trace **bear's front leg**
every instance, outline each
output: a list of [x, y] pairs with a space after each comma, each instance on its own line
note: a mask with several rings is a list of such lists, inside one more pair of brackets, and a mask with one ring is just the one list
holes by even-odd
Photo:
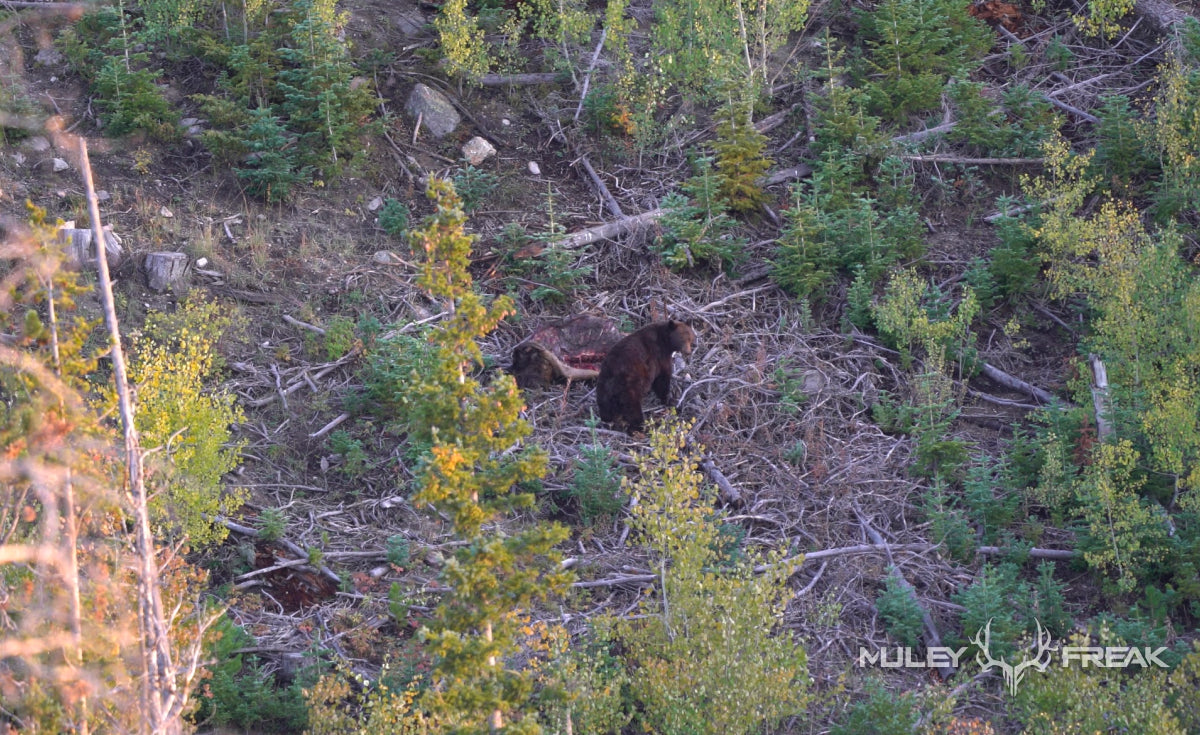
[[652, 383], [652, 389], [664, 406], [671, 407], [675, 407], [670, 401], [670, 386], [671, 378], [670, 374], [663, 373], [656, 377]]

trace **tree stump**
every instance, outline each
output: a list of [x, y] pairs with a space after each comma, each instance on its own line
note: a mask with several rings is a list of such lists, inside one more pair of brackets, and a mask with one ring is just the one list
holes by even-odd
[[187, 278], [189, 270], [189, 259], [186, 254], [178, 252], [158, 252], [147, 254], [145, 260], [144, 267], [147, 274], [148, 284], [151, 289], [160, 293], [175, 286]]
[[[72, 227], [61, 227], [57, 233], [58, 241], [62, 244], [69, 263], [75, 268], [88, 269], [96, 269], [96, 254], [93, 244], [93, 233], [91, 229], [79, 229]], [[111, 225], [103, 228], [107, 261], [110, 268], [115, 268], [122, 256], [123, 250], [121, 239], [111, 231]]]

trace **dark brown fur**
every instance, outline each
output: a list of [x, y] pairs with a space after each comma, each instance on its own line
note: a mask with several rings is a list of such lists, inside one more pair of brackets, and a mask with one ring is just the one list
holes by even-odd
[[651, 388], [665, 406], [674, 406], [670, 401], [670, 386], [672, 375], [672, 354], [677, 351], [685, 355], [691, 354], [695, 341], [695, 332], [688, 324], [671, 319], [666, 321], [652, 323], [625, 337], [610, 349], [600, 366], [596, 390], [600, 418], [608, 423], [621, 419], [630, 433], [644, 430], [642, 399]]

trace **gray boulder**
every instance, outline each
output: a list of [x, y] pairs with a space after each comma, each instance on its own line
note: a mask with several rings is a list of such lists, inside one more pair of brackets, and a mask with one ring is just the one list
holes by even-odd
[[414, 86], [404, 109], [414, 120], [420, 117], [422, 126], [437, 138], [441, 138], [454, 131], [461, 121], [460, 115], [446, 96], [424, 84], [419, 83]]

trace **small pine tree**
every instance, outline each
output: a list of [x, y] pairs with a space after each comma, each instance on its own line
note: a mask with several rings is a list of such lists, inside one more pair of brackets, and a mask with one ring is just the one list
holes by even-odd
[[679, 270], [711, 264], [717, 267], [726, 267], [737, 262], [744, 254], [745, 240], [733, 234], [737, 223], [727, 212], [728, 204], [721, 194], [720, 188], [724, 180], [713, 170], [711, 157], [702, 157], [695, 162], [695, 175], [682, 185], [684, 193], [672, 192], [662, 200], [663, 215], [660, 221], [661, 233], [652, 247], [670, 268]]
[[251, 113], [252, 119], [245, 136], [248, 152], [243, 167], [235, 168], [236, 177], [246, 182], [246, 191], [252, 195], [259, 196], [272, 203], [282, 202], [289, 196], [292, 186], [304, 180], [308, 176], [309, 167], [299, 165], [294, 140], [280, 121], [269, 108], [258, 108]]
[[773, 163], [765, 154], [767, 138], [754, 127], [751, 119], [752, 105], [747, 102], [731, 100], [718, 112], [717, 139], [714, 144], [718, 182], [718, 197], [732, 210], [738, 212], [749, 212], [757, 210], [767, 199], [760, 180]]
[[292, 0], [293, 24], [290, 29], [288, 46], [280, 49], [278, 54], [291, 66], [279, 72], [277, 86], [284, 99], [279, 109], [286, 115], [291, 127], [300, 132], [299, 149], [307, 152], [307, 163], [316, 166], [329, 163], [336, 164], [352, 147], [352, 141], [360, 133], [362, 121], [370, 114], [373, 102], [367, 87], [353, 85], [354, 70], [344, 43], [338, 39], [339, 28], [346, 20], [335, 12], [333, 0]]
[[518, 484], [540, 478], [545, 471], [546, 453], [520, 445], [531, 429], [520, 417], [522, 399], [511, 376], [499, 375], [486, 387], [470, 373], [483, 362], [477, 341], [513, 311], [511, 300], [501, 297], [489, 305], [473, 290], [468, 265], [473, 238], [463, 231], [465, 217], [451, 183], [431, 178], [428, 191], [437, 211], [410, 235], [414, 251], [425, 254], [420, 283], [434, 298], [443, 299], [453, 314], [429, 335], [434, 350], [425, 373], [412, 375], [414, 401], [409, 410], [410, 441], [430, 448], [419, 464], [417, 503], [428, 503], [450, 518], [455, 535], [466, 543], [448, 560], [444, 576], [448, 589], [423, 634], [431, 653], [437, 657], [436, 686], [427, 693], [428, 704], [464, 732], [484, 732], [505, 726], [505, 732], [539, 732], [535, 719], [527, 710], [534, 681], [527, 672], [509, 668], [505, 658], [518, 651], [516, 611], [565, 588], [570, 577], [560, 569], [553, 547], [567, 537], [565, 528], [544, 524], [502, 534], [495, 529], [512, 512], [533, 507], [534, 495], [517, 490]]

